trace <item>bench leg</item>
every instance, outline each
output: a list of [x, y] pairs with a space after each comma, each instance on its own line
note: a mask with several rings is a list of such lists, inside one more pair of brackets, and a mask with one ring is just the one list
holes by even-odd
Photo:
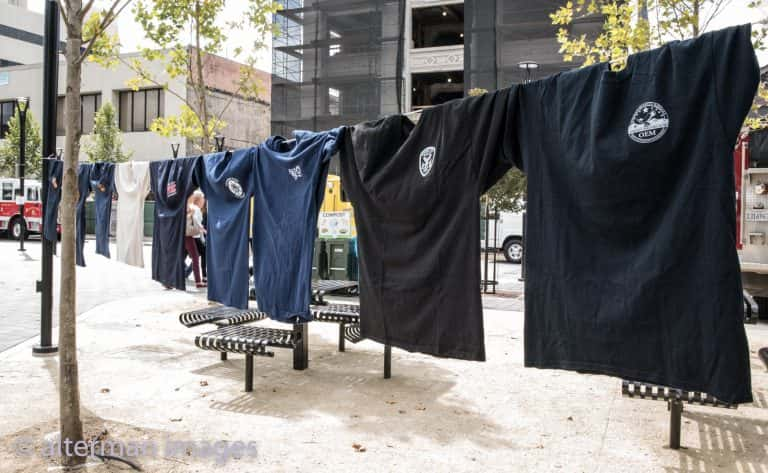
[[221, 361], [227, 361], [227, 354], [226, 352], [222, 352], [221, 351], [220, 356]]
[[391, 379], [391, 345], [385, 343], [384, 352], [384, 379]]
[[250, 393], [253, 389], [253, 354], [245, 354], [245, 391]]
[[672, 449], [679, 449], [681, 441], [681, 417], [683, 409], [683, 405], [682, 400], [676, 399], [669, 402], [670, 418], [670, 442], [669, 447]]
[[301, 323], [299, 324], [294, 324], [294, 333], [299, 335], [300, 339], [293, 350], [293, 368], [296, 370], [305, 370], [308, 366], [308, 323]]
[[345, 350], [345, 328], [346, 324], [340, 322], [339, 327], [339, 334], [338, 351], [340, 352], [344, 352]]

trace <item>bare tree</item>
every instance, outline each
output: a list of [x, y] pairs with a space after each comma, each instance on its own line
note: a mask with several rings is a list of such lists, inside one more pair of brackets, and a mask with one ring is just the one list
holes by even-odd
[[[81, 420], [76, 337], [76, 284], [75, 261], [75, 208], [78, 196], [77, 171], [80, 151], [81, 125], [81, 87], [83, 62], [92, 54], [98, 54], [115, 47], [116, 38], [104, 33], [131, 0], [111, 0], [109, 8], [90, 14], [95, 0], [58, 0], [66, 30], [66, 61], [65, 138], [61, 209], [61, 222], [62, 226], [60, 291], [59, 338], [60, 369], [59, 373], [60, 435], [61, 445], [73, 445], [83, 440], [83, 429]], [[86, 456], [75, 449], [62, 449], [62, 465], [75, 466], [84, 463]]]

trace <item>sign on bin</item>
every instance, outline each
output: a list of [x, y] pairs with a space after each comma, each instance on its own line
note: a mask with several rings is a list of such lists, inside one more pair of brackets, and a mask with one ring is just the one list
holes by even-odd
[[351, 236], [351, 219], [350, 212], [346, 211], [341, 211], [339, 212], [321, 212], [319, 216], [318, 223], [319, 236], [322, 238], [343, 238]]

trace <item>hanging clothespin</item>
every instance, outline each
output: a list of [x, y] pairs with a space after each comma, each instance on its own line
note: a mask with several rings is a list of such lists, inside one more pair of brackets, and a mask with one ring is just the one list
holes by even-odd
[[173, 143], [171, 144], [173, 159], [176, 159], [178, 156], [178, 152], [180, 147], [180, 143]]
[[222, 152], [224, 149], [225, 136], [217, 134], [214, 138], [215, 138], [216, 145], [217, 149], [217, 152]]

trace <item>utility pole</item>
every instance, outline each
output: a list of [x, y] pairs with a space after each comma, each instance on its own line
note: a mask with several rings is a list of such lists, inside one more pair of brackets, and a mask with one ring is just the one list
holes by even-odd
[[[62, 155], [56, 148], [56, 115], [58, 80], [59, 19], [60, 15], [57, 0], [46, 0], [45, 13], [44, 49], [43, 116], [43, 133], [42, 152], [43, 158], [42, 182], [42, 208], [45, 209], [47, 200], [49, 157]], [[42, 278], [38, 283], [37, 291], [41, 293], [41, 310], [40, 317], [41, 321], [40, 344], [33, 347], [33, 354], [50, 354], [58, 352], [58, 347], [52, 343], [53, 262], [56, 243], [48, 240], [43, 235], [42, 244], [41, 268]]]
[[26, 116], [29, 104], [28, 98], [24, 97], [18, 97], [16, 101], [16, 106], [18, 111], [20, 132], [19, 143], [19, 160], [18, 164], [19, 186], [20, 187], [19, 194], [16, 198], [20, 216], [19, 223], [19, 252], [25, 252], [24, 243], [26, 236], [25, 201], [26, 196], [25, 187], [25, 172], [26, 150]]

